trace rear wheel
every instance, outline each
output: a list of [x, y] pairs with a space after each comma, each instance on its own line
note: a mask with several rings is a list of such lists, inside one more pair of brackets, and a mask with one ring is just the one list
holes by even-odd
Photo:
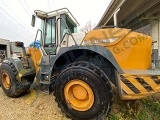
[[17, 97], [23, 94], [29, 90], [30, 86], [33, 82], [34, 78], [35, 77], [31, 75], [28, 79], [24, 78], [23, 77], [21, 81], [16, 80], [16, 76], [18, 72], [17, 71], [14, 65], [9, 61], [6, 62], [3, 62], [0, 68], [0, 83], [5, 94], [10, 97]]
[[81, 61], [70, 64], [66, 67], [59, 75], [56, 81], [55, 86], [55, 93], [54, 93], [59, 106], [65, 114], [73, 119], [79, 120], [102, 119], [106, 116], [110, 110], [110, 109], [112, 102], [112, 89], [110, 84], [108, 78], [101, 69], [90, 63], [82, 61]]
[[5, 89], [7, 89], [7, 90], [11, 88], [11, 79], [9, 75], [5, 70], [2, 74], [2, 83]]

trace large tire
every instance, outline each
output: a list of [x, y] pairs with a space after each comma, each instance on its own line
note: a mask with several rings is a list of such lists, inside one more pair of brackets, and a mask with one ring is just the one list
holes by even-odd
[[18, 72], [17, 71], [14, 65], [10, 61], [7, 61], [3, 62], [0, 68], [0, 83], [5, 94], [10, 97], [17, 97], [25, 93], [29, 90], [30, 86], [33, 82], [34, 78], [33, 76], [29, 76], [29, 80], [25, 79], [27, 78], [22, 78], [22, 80], [20, 81], [16, 80], [16, 76]]
[[116, 70], [112, 64], [113, 63], [111, 63], [102, 57], [103, 56], [97, 55], [87, 55], [89, 56], [85, 56], [83, 59], [83, 61], [86, 61], [93, 64], [97, 66], [103, 70], [103, 71], [107, 76], [112, 83], [116, 86], [117, 84], [115, 76], [116, 76]]
[[55, 91], [54, 93], [59, 106], [64, 113], [69, 117], [75, 120], [100, 120], [105, 118], [108, 114], [110, 110], [112, 103], [113, 98], [112, 93], [112, 89], [109, 81], [108, 78], [101, 69], [93, 64], [92, 64], [88, 62], [80, 61], [78, 62], [72, 63], [62, 70], [57, 79], [55, 85]]

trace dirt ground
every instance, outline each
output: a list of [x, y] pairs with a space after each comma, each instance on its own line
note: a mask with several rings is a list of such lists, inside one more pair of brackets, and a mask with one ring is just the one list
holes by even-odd
[[[59, 109], [56, 102], [52, 92], [50, 95], [45, 94], [40, 91], [38, 86], [37, 84], [33, 84], [31, 87], [30, 92], [18, 98], [11, 98], [6, 96], [3, 92], [2, 88], [0, 86], [0, 120], [72, 120], [68, 118], [67, 118], [64, 113], [61, 112], [60, 107]], [[124, 107], [122, 108], [128, 108], [128, 107], [126, 103], [124, 101], [120, 100], [120, 102], [116, 102], [118, 98], [118, 96], [114, 98], [114, 103], [115, 103], [112, 108], [111, 115], [114, 119], [112, 120], [115, 120], [115, 111], [119, 110], [118, 108]], [[158, 94], [154, 96], [155, 101], [159, 101], [160, 97], [160, 94]], [[132, 104], [134, 103], [130, 102], [128, 103]], [[109, 120], [109, 118], [106, 118], [106, 120]]]
[[38, 90], [32, 89], [31, 88], [31, 92], [27, 93], [28, 94], [22, 96], [18, 98], [10, 98], [6, 96], [3, 92], [1, 86], [0, 88], [0, 120], [70, 120], [70, 119], [65, 117], [65, 116], [57, 106], [57, 103], [53, 100], [55, 99], [52, 92], [50, 95], [48, 95], [43, 93]]

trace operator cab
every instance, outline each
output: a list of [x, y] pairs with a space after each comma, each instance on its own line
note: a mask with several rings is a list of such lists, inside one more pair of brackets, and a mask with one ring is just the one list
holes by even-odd
[[56, 10], [51, 12], [44, 12], [39, 10], [35, 10], [35, 15], [32, 15], [32, 25], [34, 28], [35, 22], [35, 17], [37, 17], [41, 19], [41, 30], [38, 31], [41, 31], [41, 44], [44, 48], [45, 52], [48, 54], [55, 54], [57, 48], [63, 40], [66, 34], [70, 34], [78, 32], [77, 31], [77, 27], [79, 24], [72, 14], [71, 13], [67, 8], [63, 8], [63, 9]]

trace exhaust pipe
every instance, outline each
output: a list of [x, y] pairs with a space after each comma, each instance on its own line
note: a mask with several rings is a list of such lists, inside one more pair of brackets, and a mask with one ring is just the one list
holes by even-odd
[[117, 15], [120, 10], [120, 7], [119, 10], [118, 8], [114, 14], [114, 19], [113, 17], [114, 21], [114, 26], [117, 27], [118, 27], [117, 16]]

